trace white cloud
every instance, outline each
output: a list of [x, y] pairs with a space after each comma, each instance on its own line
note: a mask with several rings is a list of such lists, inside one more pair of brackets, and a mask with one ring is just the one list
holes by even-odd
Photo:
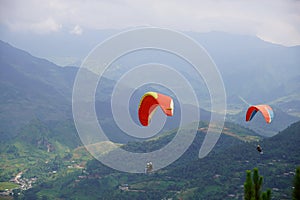
[[268, 0], [236, 1], [218, 0], [202, 1], [192, 0], [188, 1], [174, 0], [161, 1], [157, 0], [150, 1], [128, 0], [120, 1], [122, 0], [99, 1], [95, 0], [88, 1], [82, 0], [67, 0], [63, 1], [55, 0], [50, 0], [41, 2], [36, 0], [19, 1], [15, 0], [2, 0], [0, 3], [0, 22], [9, 26], [17, 30], [28, 30], [38, 32], [45, 29], [49, 32], [59, 31], [61, 27], [71, 27], [75, 24], [80, 24], [76, 31], [74, 29], [73, 33], [82, 33], [81, 27], [89, 29], [120, 29], [132, 27], [148, 25], [174, 29], [182, 31], [196, 31], [200, 32], [215, 31], [222, 31], [241, 34], [257, 35], [263, 39], [276, 43], [287, 45], [300, 45], [300, 1], [294, 0]]
[[74, 26], [74, 28], [69, 32], [72, 34], [77, 35], [81, 35], [83, 32], [82, 28], [78, 25]]
[[29, 31], [40, 34], [50, 33], [51, 32], [55, 32], [59, 31], [62, 27], [62, 25], [56, 22], [51, 18], [49, 18], [44, 20], [32, 22], [24, 22], [26, 21], [11, 23], [7, 23], [8, 26], [14, 31], [25, 31], [23, 30]]
[[30, 24], [29, 25], [29, 29], [30, 29], [35, 32], [40, 33], [57, 32], [62, 26], [62, 25], [55, 22], [52, 18], [48, 18], [48, 19], [38, 22]]
[[40, 34], [55, 32], [59, 31], [62, 27], [62, 24], [58, 22], [59, 20], [55, 14], [51, 14], [48, 10], [45, 10], [46, 5], [40, 4], [42, 5], [37, 5], [39, 1], [16, 1], [2, 0], [0, 3], [0, 24], [4, 24], [14, 31], [28, 31]]

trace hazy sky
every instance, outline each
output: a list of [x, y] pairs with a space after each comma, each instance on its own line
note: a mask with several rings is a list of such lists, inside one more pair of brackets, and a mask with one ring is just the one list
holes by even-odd
[[89, 0], [91, 1], [83, 0], [24, 0], [0, 0], [0, 23], [12, 31], [24, 32], [31, 32], [34, 34], [50, 34], [54, 32], [67, 31], [71, 34], [75, 34], [80, 35], [91, 29], [121, 29], [140, 26], [153, 26], [165, 28], [169, 28], [181, 31], [194, 31], [198, 32], [219, 31], [242, 34], [255, 35], [264, 40], [288, 46], [296, 45], [300, 45], [300, 1], [296, 0], [271, 0], [267, 1], [261, 0], [242, 1], [234, 0], [216, 0], [204, 1], [192, 0], [188, 1], [176, 0], [153, 0], [149, 1], [137, 0]]

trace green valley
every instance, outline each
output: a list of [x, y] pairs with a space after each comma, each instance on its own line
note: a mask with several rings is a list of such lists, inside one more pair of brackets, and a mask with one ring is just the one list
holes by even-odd
[[[166, 168], [147, 174], [132, 174], [116, 171], [103, 165], [98, 161], [93, 159], [83, 147], [72, 148], [50, 140], [48, 144], [53, 144], [53, 150], [37, 145], [30, 145], [23, 141], [17, 139], [13, 143], [5, 145], [1, 152], [7, 152], [1, 154], [1, 180], [3, 185], [16, 177], [21, 172], [19, 180], [28, 181], [33, 179], [32, 187], [22, 191], [18, 190], [20, 194], [18, 198], [23, 199], [85, 199], [88, 195], [88, 199], [155, 199], [159, 198], [208, 199], [241, 199], [243, 191], [242, 185], [245, 178], [245, 170], [258, 167], [265, 180], [264, 186], [272, 189], [273, 196], [282, 199], [290, 197], [292, 180], [294, 169], [300, 164], [299, 155], [299, 133], [300, 121], [272, 138], [263, 139], [248, 129], [229, 123], [225, 125], [224, 131], [215, 148], [208, 156], [202, 159], [197, 159], [198, 151], [205, 135], [206, 123], [200, 123], [200, 127], [195, 140], [186, 153], [178, 160]], [[171, 132], [148, 141], [130, 143], [122, 148], [135, 152], [144, 152], [151, 151], [169, 142], [173, 136]], [[260, 156], [255, 147], [259, 140], [264, 149], [264, 154]], [[40, 128], [41, 124], [34, 122], [31, 126], [31, 131]], [[51, 131], [45, 127], [40, 133], [45, 134]], [[7, 190], [13, 187], [8, 185]], [[39, 141], [38, 136], [34, 137]]]

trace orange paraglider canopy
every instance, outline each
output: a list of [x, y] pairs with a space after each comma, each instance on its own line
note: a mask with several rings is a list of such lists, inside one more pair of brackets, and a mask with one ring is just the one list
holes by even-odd
[[272, 108], [268, 105], [252, 105], [254, 106], [250, 106], [247, 111], [246, 116], [246, 121], [250, 121], [258, 111], [260, 111], [265, 119], [267, 123], [271, 123], [272, 120], [274, 115]]
[[143, 95], [143, 96], [140, 101], [138, 112], [139, 119], [140, 123], [144, 126], [148, 126], [151, 120], [151, 119], [157, 108], [159, 106], [162, 110], [167, 116], [172, 116], [173, 114], [174, 106], [172, 98], [168, 96], [155, 92], [148, 92]]

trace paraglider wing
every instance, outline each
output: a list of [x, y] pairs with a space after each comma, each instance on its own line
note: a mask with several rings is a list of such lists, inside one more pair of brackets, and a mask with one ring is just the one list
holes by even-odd
[[272, 120], [274, 115], [272, 108], [268, 105], [253, 105], [255, 106], [250, 106], [247, 111], [246, 116], [246, 121], [250, 121], [258, 111], [260, 111], [265, 119], [267, 123], [271, 123]]
[[140, 101], [138, 112], [139, 118], [140, 123], [144, 126], [148, 126], [151, 120], [151, 119], [157, 108], [159, 106], [162, 110], [167, 116], [172, 116], [174, 107], [173, 101], [171, 97], [155, 92], [148, 92], [143, 95], [143, 96]]

